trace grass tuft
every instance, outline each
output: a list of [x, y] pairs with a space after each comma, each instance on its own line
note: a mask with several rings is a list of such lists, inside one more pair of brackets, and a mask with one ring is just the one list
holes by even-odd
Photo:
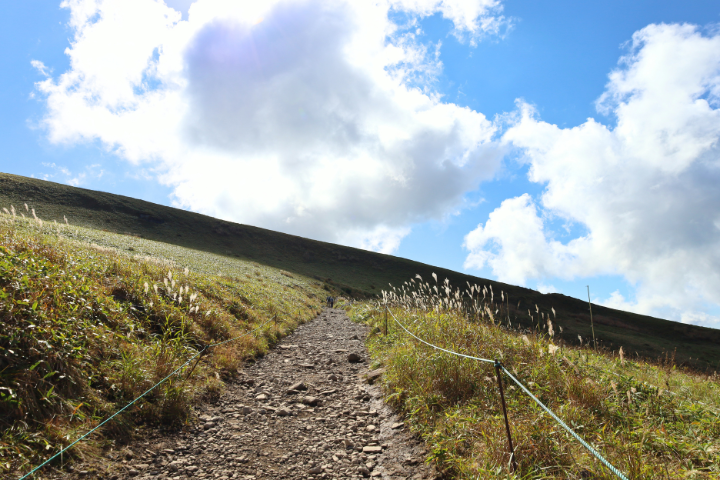
[[277, 325], [273, 322], [254, 335], [217, 347], [202, 359], [190, 378], [176, 374], [86, 441], [78, 444], [63, 460], [79, 456], [91, 462], [116, 445], [131, 440], [137, 427], [154, 426], [181, 428], [191, 420], [196, 401], [216, 399], [223, 390], [223, 382], [235, 377], [246, 360], [265, 353], [278, 339], [317, 314], [322, 296], [317, 283], [296, 275], [289, 277], [275, 269], [132, 237], [44, 222], [33, 211], [33, 220], [6, 215], [0, 227], [0, 427], [0, 474], [16, 476], [27, 472], [154, 385], [206, 345], [238, 336], [277, 316]]
[[519, 470], [510, 474], [505, 430], [493, 365], [436, 351], [405, 334], [390, 318], [390, 335], [383, 336], [386, 306], [409, 330], [428, 342], [459, 353], [491, 359], [499, 359], [531, 391], [610, 462], [633, 479], [685, 478], [714, 479], [720, 475], [720, 378], [677, 367], [672, 362], [654, 363], [614, 356], [612, 351], [554, 342], [549, 315], [531, 329], [508, 325], [501, 304], [494, 304], [492, 290], [473, 286], [464, 293], [447, 285], [437, 293], [426, 285], [412, 283], [383, 293], [383, 302], [356, 304], [350, 310], [355, 320], [369, 323], [374, 333], [368, 341], [375, 364], [388, 368], [382, 382], [388, 400], [407, 415], [406, 423], [427, 441], [431, 459], [452, 478], [616, 478], [558, 424], [506, 378], [506, 399]]

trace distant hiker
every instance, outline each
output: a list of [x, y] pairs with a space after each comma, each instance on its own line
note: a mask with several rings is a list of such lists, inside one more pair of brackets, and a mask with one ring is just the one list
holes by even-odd
[[334, 307], [334, 303], [335, 299], [332, 297], [330, 297], [330, 308], [333, 308]]
[[331, 308], [332, 306], [332, 298], [331, 296], [327, 296], [326, 299], [326, 304], [328, 308]]

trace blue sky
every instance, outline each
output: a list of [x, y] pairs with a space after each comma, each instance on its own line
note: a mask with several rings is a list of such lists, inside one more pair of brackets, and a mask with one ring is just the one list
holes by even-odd
[[31, 0], [7, 5], [0, 26], [4, 49], [0, 71], [0, 134], [2, 171], [117, 193], [286, 232], [376, 250], [503, 281], [584, 298], [589, 283], [594, 300], [611, 306], [709, 326], [720, 327], [720, 209], [713, 181], [718, 178], [720, 9], [717, 2], [607, 1], [603, 2], [458, 0], [388, 1], [373, 9], [351, 2], [299, 1], [261, 7], [217, 0], [100, 2], [76, 0], [64, 4]]

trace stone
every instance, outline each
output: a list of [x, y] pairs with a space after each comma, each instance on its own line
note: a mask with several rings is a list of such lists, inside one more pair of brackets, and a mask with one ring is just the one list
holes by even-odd
[[362, 448], [363, 453], [368, 454], [377, 454], [382, 452], [382, 447], [378, 446], [366, 446]]
[[298, 382], [290, 386], [288, 390], [291, 391], [304, 391], [308, 389], [307, 385], [302, 382]]
[[370, 372], [366, 375], [366, 379], [367, 383], [372, 384], [385, 373], [385, 368], [380, 368]]
[[390, 427], [393, 429], [398, 429], [404, 426], [404, 422], [395, 422], [397, 423], [392, 423], [394, 424]]
[[258, 401], [264, 401], [268, 399], [268, 396], [265, 394], [260, 394], [255, 397], [255, 399]]
[[128, 475], [131, 476], [138, 476], [140, 472], [139, 471], [134, 469], [130, 469], [128, 472]]
[[362, 360], [361, 356], [356, 353], [350, 353], [347, 357], [348, 362], [353, 363], [357, 363], [361, 361]]
[[[293, 350], [274, 347], [264, 356], [245, 364], [236, 381], [230, 381], [220, 397], [199, 406], [194, 418], [196, 424], [186, 431], [153, 434], [132, 445], [135, 457], [131, 460], [123, 459], [128, 447], [113, 452], [109, 461], [125, 462], [116, 466], [122, 480], [254, 480], [294, 478], [309, 480], [395, 478], [410, 478], [419, 473], [423, 479], [434, 478], [435, 472], [424, 465], [419, 442], [405, 433], [402, 417], [397, 417], [383, 403], [380, 389], [367, 385], [384, 383], [389, 373], [382, 368], [371, 369], [369, 356], [364, 346], [364, 326], [343, 323], [323, 313], [329, 324], [320, 327], [316, 322], [299, 326], [289, 339], [301, 347]], [[77, 480], [99, 477], [92, 470], [86, 478], [73, 474]], [[141, 463], [151, 464], [145, 471], [136, 467]], [[139, 472], [137, 476], [127, 475], [130, 468]], [[263, 401], [255, 400], [260, 394], [268, 397]], [[415, 466], [405, 462], [415, 456]], [[313, 371], [300, 365], [315, 365]], [[357, 332], [359, 341], [349, 340]], [[356, 362], [348, 363], [351, 352]], [[162, 449], [175, 449], [172, 455]]]
[[302, 398], [302, 403], [309, 406], [316, 406], [321, 402], [318, 398], [311, 396], [306, 396]]

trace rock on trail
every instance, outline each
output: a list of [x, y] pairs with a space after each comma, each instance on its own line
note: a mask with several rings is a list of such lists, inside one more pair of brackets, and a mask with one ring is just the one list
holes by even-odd
[[[120, 462], [113, 469], [115, 479], [295, 479], [338, 478], [428, 479], [438, 477], [434, 469], [424, 463], [424, 445], [406, 430], [402, 422], [383, 401], [379, 388], [368, 383], [368, 355], [363, 343], [368, 327], [351, 322], [342, 310], [325, 309], [316, 319], [299, 327], [268, 354], [244, 370], [237, 382], [229, 384], [218, 402], [199, 407], [199, 423], [189, 430], [170, 435], [158, 435], [133, 444], [113, 456]], [[374, 371], [369, 374], [371, 384], [382, 372]]]

